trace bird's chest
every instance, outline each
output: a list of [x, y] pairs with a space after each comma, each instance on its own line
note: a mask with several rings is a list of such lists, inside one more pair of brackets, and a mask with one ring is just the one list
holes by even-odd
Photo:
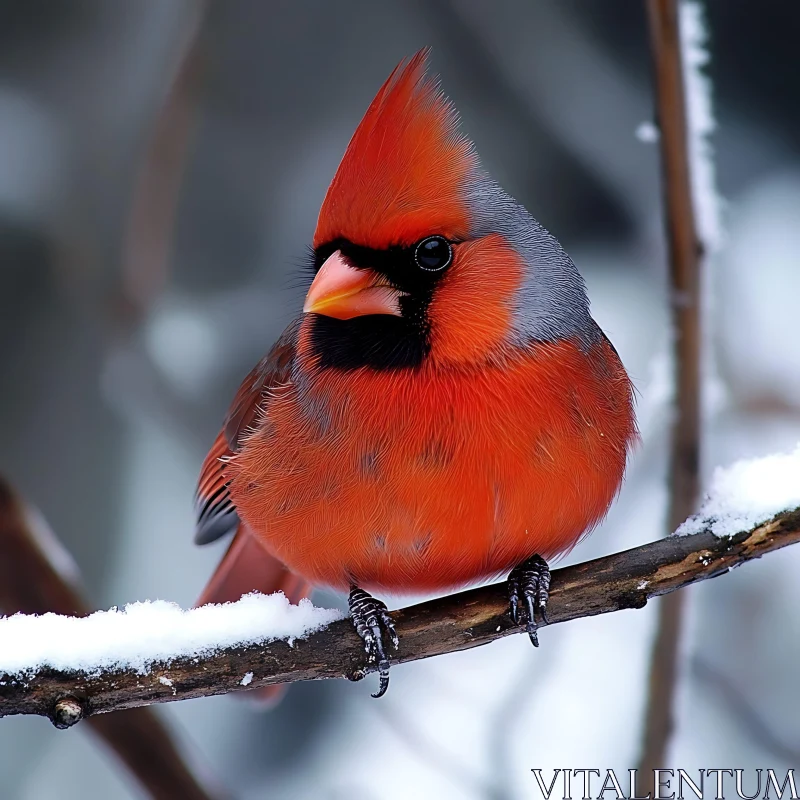
[[434, 382], [402, 373], [382, 380], [369, 373], [353, 377], [346, 387], [337, 382], [318, 382], [312, 387], [289, 387], [271, 401], [262, 430], [264, 459], [260, 473], [274, 483], [286, 477], [306, 497], [312, 494], [334, 496], [354, 487], [379, 486], [386, 498], [407, 492], [434, 493], [441, 487], [452, 498], [459, 481], [495, 473], [500, 466], [536, 445], [532, 438], [544, 423], [530, 396], [513, 396], [508, 387], [498, 395], [498, 387], [455, 377]]
[[270, 399], [261, 425], [229, 466], [232, 497], [243, 518], [288, 565], [313, 580], [338, 586], [357, 578], [362, 584], [392, 588], [396, 570], [407, 588], [459, 584], [497, 571], [537, 551], [547, 554], [565, 548], [606, 509], [621, 476], [625, 457], [612, 464], [603, 455], [610, 441], [600, 425], [590, 418], [594, 402], [577, 388], [529, 370], [511, 374], [437, 376], [350, 374], [346, 382], [334, 379], [282, 386]]

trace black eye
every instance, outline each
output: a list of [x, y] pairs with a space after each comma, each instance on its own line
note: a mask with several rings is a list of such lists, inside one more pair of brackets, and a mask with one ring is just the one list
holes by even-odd
[[421, 241], [417, 244], [414, 252], [415, 260], [418, 266], [425, 271], [436, 272], [443, 270], [452, 262], [452, 248], [447, 240], [439, 236], [431, 236]]

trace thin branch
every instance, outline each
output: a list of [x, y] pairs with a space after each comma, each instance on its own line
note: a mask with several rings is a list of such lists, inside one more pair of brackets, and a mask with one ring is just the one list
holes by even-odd
[[[0, 609], [8, 613], [42, 614], [48, 612], [84, 617], [91, 612], [80, 595], [78, 570], [71, 564], [57, 539], [25, 506], [8, 484], [0, 477]], [[92, 717], [88, 721], [91, 729], [120, 759], [154, 800], [171, 800], [178, 797], [188, 800], [209, 800], [212, 796], [201, 787], [184, 762], [169, 732], [150, 708], [135, 708], [124, 714]], [[72, 569], [65, 570], [61, 565], [65, 562]]]
[[[693, 201], [678, 0], [648, 0], [648, 10], [656, 86], [657, 114], [661, 132], [661, 153], [669, 259], [672, 323], [674, 334], [675, 395], [671, 437], [668, 526], [671, 531], [695, 511], [699, 497], [700, 413], [700, 370], [701, 342], [700, 275], [702, 250], [697, 231]], [[684, 596], [679, 592], [660, 603], [658, 627], [651, 660], [643, 747], [639, 767], [643, 775], [649, 776], [666, 762], [667, 748], [673, 727], [673, 711]], [[644, 786], [643, 792], [653, 791], [653, 786]]]
[[[375, 668], [365, 663], [364, 649], [349, 620], [343, 619], [303, 639], [221, 649], [205, 657], [178, 658], [153, 665], [146, 673], [125, 669], [73, 672], [44, 669], [30, 675], [0, 675], [0, 716], [19, 714], [42, 714], [64, 728], [88, 715], [148, 704], [220, 694], [291, 681], [344, 677], [357, 681]], [[554, 571], [548, 616], [552, 624], [619, 610], [644, 607], [648, 599], [727, 572], [744, 562], [800, 541], [800, 508], [783, 513], [749, 531], [729, 537], [718, 537], [707, 531], [690, 536], [674, 536], [613, 555]], [[504, 582], [456, 594], [393, 612], [401, 644], [395, 664], [472, 648], [525, 629], [512, 623], [507, 612], [507, 589]], [[246, 688], [241, 682], [246, 673], [253, 673]]]

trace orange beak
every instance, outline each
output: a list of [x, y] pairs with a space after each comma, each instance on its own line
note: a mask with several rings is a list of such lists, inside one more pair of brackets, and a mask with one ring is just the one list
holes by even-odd
[[315, 313], [343, 320], [351, 319], [355, 317], [381, 314], [401, 316], [400, 299], [403, 293], [391, 286], [383, 276], [370, 270], [358, 269], [348, 265], [341, 253], [338, 249], [323, 264], [310, 286], [303, 309], [304, 313]]

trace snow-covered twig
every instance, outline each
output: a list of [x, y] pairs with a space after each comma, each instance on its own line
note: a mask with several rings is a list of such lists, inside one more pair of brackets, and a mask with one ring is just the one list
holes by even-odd
[[[675, 384], [669, 470], [669, 530], [673, 530], [695, 510], [699, 495], [699, 475], [701, 440], [701, 360], [704, 350], [701, 332], [701, 273], [705, 244], [697, 230], [702, 223], [704, 236], [716, 236], [716, 197], [710, 198], [714, 178], [709, 166], [707, 135], [710, 129], [710, 106], [707, 88], [698, 72], [704, 61], [699, 56], [697, 25], [687, 24], [687, 14], [697, 23], [699, 11], [684, 0], [648, 0], [648, 11], [653, 59], [663, 181], [665, 222], [668, 245]], [[649, 685], [643, 735], [643, 745], [639, 767], [646, 776], [665, 762], [672, 726], [672, 713], [678, 669], [678, 654], [681, 635], [683, 595], [677, 594], [665, 599], [659, 607], [659, 622], [651, 660]], [[655, 790], [650, 786], [643, 786], [644, 793]]]
[[[299, 619], [294, 640], [287, 627], [272, 632], [266, 619], [260, 636], [273, 641], [247, 641], [246, 631], [239, 642], [215, 650], [204, 645], [191, 655], [181, 646], [173, 659], [164, 652], [156, 658], [131, 655], [129, 644], [97, 658], [97, 633], [90, 618], [64, 620], [73, 630], [72, 650], [80, 652], [82, 644], [94, 654], [95, 662], [83, 660], [80, 669], [66, 668], [67, 661], [43, 654], [48, 646], [26, 645], [37, 652], [25, 667], [12, 649], [4, 628], [16, 619], [0, 620], [0, 715], [33, 714], [48, 716], [58, 727], [67, 727], [87, 715], [149, 704], [246, 690], [274, 683], [342, 677], [358, 681], [375, 667], [366, 663], [363, 647], [349, 620], [342, 619], [310, 634]], [[800, 508], [793, 508], [734, 536], [718, 537], [709, 530], [686, 536], [673, 536], [620, 553], [554, 571], [548, 616], [551, 624], [624, 609], [643, 607], [649, 599], [724, 573], [746, 561], [800, 541]], [[394, 664], [472, 648], [525, 629], [510, 622], [506, 584], [500, 583], [456, 594], [393, 612], [401, 644]], [[56, 623], [46, 617], [22, 617], [15, 624], [27, 627], [25, 638], [35, 640]], [[217, 625], [229, 618], [233, 626], [247, 611], [242, 607], [253, 600], [247, 599], [216, 609]], [[122, 629], [115, 639], [125, 642], [127, 633], [142, 635], [140, 625], [121, 614], [114, 621]], [[59, 669], [47, 664], [51, 659], [63, 666]], [[149, 624], [154, 629], [160, 624], [154, 617]], [[203, 608], [181, 614], [201, 614]], [[156, 629], [151, 638], [162, 638]]]
[[[0, 476], [0, 609], [7, 613], [22, 613], [32, 616], [16, 618], [38, 619], [34, 615], [50, 611], [65, 615], [86, 616], [90, 610], [81, 597], [79, 571], [68, 553], [40, 515], [25, 505], [4, 479]], [[88, 720], [89, 729], [112, 750], [153, 800], [172, 800], [177, 797], [187, 800], [206, 800], [223, 796], [222, 792], [204, 785], [194, 776], [182, 757], [171, 733], [151, 708], [137, 708], [124, 715], [97, 715]]]
[[[362, 678], [375, 667], [365, 663], [362, 644], [351, 624], [336, 611], [316, 608], [306, 601], [293, 607], [281, 593], [269, 596], [249, 595], [236, 603], [184, 610], [165, 602], [142, 603], [85, 616], [79, 598], [71, 601], [75, 616], [20, 614], [0, 619], [0, 715], [45, 714], [59, 727], [68, 727], [87, 715], [159, 702], [245, 690], [276, 683], [335, 677]], [[800, 541], [800, 444], [793, 453], [740, 462], [716, 471], [709, 494], [698, 514], [685, 522], [674, 536], [627, 551], [554, 572], [548, 616], [551, 624], [627, 608], [641, 608], [648, 599], [723, 573], [745, 561]], [[502, 582], [393, 612], [401, 642], [397, 663], [467, 649], [525, 629], [509, 620], [507, 587]], [[27, 537], [25, 509], [0, 480], [0, 545]], [[5, 546], [5, 555], [13, 555], [16, 548]]]
[[710, 61], [710, 53], [708, 47], [708, 30], [703, 5], [695, 0], [682, 0], [679, 15], [679, 29], [682, 48], [683, 75], [685, 90], [688, 133], [688, 142], [694, 212], [699, 236], [706, 252], [717, 252], [723, 244], [724, 234], [722, 217], [724, 203], [717, 189], [713, 146], [709, 138], [716, 129], [716, 120], [714, 115], [711, 80], [704, 71]]

